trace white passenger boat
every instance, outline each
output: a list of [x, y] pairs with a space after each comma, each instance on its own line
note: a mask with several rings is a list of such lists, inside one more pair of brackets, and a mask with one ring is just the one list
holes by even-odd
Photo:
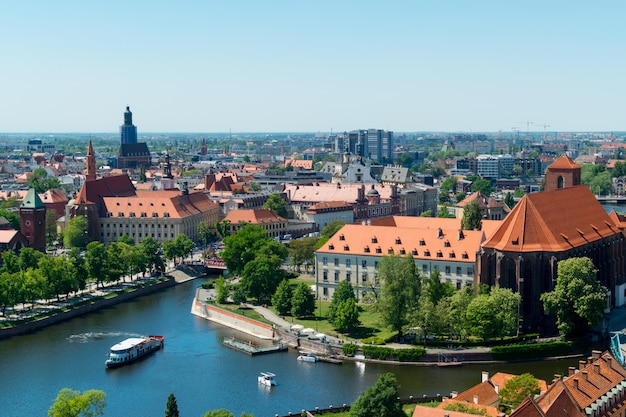
[[109, 368], [118, 367], [135, 361], [159, 349], [163, 348], [164, 344], [164, 336], [149, 335], [151, 336], [129, 338], [112, 346], [108, 357], [105, 363], [106, 367]]
[[275, 377], [276, 375], [272, 373], [268, 372], [261, 372], [259, 376], [258, 377], [258, 382], [263, 385], [270, 387], [276, 385]]
[[303, 350], [299, 352], [300, 354], [297, 358], [297, 360], [305, 362], [316, 362], [320, 359], [311, 351], [307, 350]]

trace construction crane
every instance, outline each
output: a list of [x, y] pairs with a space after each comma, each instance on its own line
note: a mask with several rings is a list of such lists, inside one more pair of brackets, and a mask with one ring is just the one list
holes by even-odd
[[547, 127], [551, 127], [551, 126], [545, 123], [543, 124], [539, 124], [539, 126], [543, 126], [544, 130], [543, 138], [543, 142], [545, 142], [546, 138], [546, 131]]

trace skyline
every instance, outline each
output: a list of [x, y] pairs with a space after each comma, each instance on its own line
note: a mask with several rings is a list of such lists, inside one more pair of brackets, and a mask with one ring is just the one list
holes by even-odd
[[88, 132], [116, 132], [123, 123], [124, 108], [129, 105], [139, 134], [150, 132], [324, 132], [374, 128], [398, 132], [439, 131], [489, 132], [536, 131], [626, 131], [620, 98], [626, 96], [626, 83], [620, 71], [626, 64], [624, 49], [626, 35], [621, 26], [626, 6], [614, 0], [588, 6], [587, 2], [533, 1], [516, 4], [495, 1], [395, 2], [388, 4], [366, 1], [298, 3], [285, 1], [228, 3], [184, 1], [178, 3], [137, 1], [131, 4], [113, 0], [102, 5], [71, 1], [52, 3], [38, 1], [4, 3], [0, 9], [0, 35], [9, 41], [0, 45], [2, 85], [0, 132], [13, 133]]

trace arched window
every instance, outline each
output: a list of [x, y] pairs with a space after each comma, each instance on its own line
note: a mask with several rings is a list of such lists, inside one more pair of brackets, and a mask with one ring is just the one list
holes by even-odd
[[564, 188], [564, 181], [563, 176], [559, 176], [557, 179], [557, 189], [561, 189]]

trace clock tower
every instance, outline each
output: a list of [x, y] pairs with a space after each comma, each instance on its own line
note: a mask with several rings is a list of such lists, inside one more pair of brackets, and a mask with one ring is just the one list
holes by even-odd
[[20, 218], [20, 226], [22, 234], [27, 238], [30, 247], [41, 252], [45, 252], [46, 246], [46, 228], [45, 230], [46, 207], [35, 190], [31, 188], [26, 195], [18, 211]]

